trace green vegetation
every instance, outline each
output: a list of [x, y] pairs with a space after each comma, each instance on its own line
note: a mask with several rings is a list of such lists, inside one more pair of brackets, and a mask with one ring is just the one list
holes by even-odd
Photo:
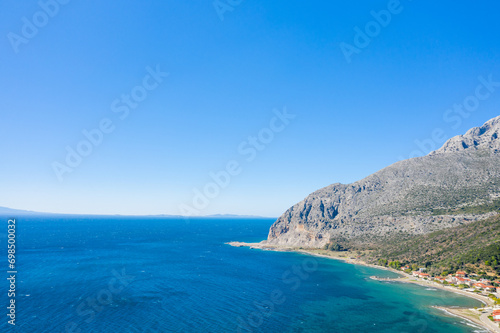
[[340, 252], [343, 251], [348, 251], [343, 246], [337, 243], [330, 243], [328, 247], [325, 249], [332, 251]]
[[378, 261], [378, 265], [380, 266], [389, 267], [395, 269], [399, 269], [403, 266], [398, 260], [390, 262], [388, 260], [384, 259], [379, 259]]
[[493, 200], [493, 202], [475, 206], [468, 206], [462, 207], [455, 209], [433, 209], [432, 215], [448, 215], [469, 214], [473, 214], [477, 215], [484, 214], [495, 211], [500, 212], [500, 199]]
[[391, 263], [397, 263], [398, 268], [409, 263], [415, 271], [420, 267], [426, 267], [430, 274], [444, 276], [462, 269], [470, 273], [475, 273], [482, 277], [500, 276], [500, 214], [488, 219], [458, 226], [423, 235], [416, 236], [402, 235], [386, 240], [365, 259], [370, 262], [389, 267]]
[[385, 259], [379, 259], [378, 261], [378, 265], [383, 266], [387, 266], [387, 262], [389, 262]]
[[[339, 241], [335, 239], [330, 239], [330, 242], [328, 243], [324, 246], [324, 250], [334, 251], [337, 252], [342, 252], [347, 251], [350, 249], [346, 247], [339, 242]], [[344, 240], [345, 241], [341, 243], [343, 243], [346, 241]]]
[[489, 294], [488, 297], [492, 299], [495, 303], [496, 304], [500, 304], [500, 299], [498, 298], [493, 294]]

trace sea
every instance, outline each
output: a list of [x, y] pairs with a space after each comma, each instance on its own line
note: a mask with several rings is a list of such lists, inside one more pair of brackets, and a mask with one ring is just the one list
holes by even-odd
[[[331, 332], [486, 332], [466, 320], [448, 315], [432, 306], [481, 307], [481, 302], [454, 293], [408, 284], [372, 280], [369, 276], [396, 277], [394, 273], [384, 270], [349, 264], [339, 261], [291, 252], [278, 252], [232, 247], [225, 243], [232, 241], [256, 242], [266, 238], [273, 219], [200, 218], [193, 219], [150, 217], [46, 216], [21, 216], [16, 218], [15, 241], [15, 274], [10, 274], [7, 259], [8, 217], [1, 217], [0, 242], [4, 278], [0, 288], [3, 313], [0, 317], [0, 332], [124, 332]], [[9, 324], [9, 306], [11, 299], [15, 300], [15, 325]], [[9, 297], [10, 279], [11, 275], [15, 275], [15, 297]]]

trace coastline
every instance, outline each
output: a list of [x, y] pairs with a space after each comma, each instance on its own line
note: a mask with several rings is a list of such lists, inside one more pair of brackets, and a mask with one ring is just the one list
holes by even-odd
[[481, 320], [481, 314], [475, 313], [470, 309], [450, 308], [434, 306], [434, 308], [438, 309], [442, 311], [447, 315], [461, 318], [489, 331], [490, 332], [497, 332], [496, 328], [495, 326], [491, 326], [487, 324]]
[[[301, 253], [302, 254], [342, 261], [346, 263], [390, 271], [399, 275], [399, 278], [383, 278], [371, 277], [373, 280], [416, 284], [425, 287], [430, 287], [443, 290], [454, 293], [477, 300], [483, 303], [485, 307], [490, 307], [494, 305], [493, 300], [486, 296], [474, 294], [450, 286], [446, 286], [432, 281], [421, 280], [406, 273], [395, 269], [367, 263], [359, 259], [341, 255], [325, 254], [323, 250], [315, 249], [300, 249], [288, 247], [282, 247], [261, 243], [228, 242], [228, 245], [236, 247], [248, 247], [252, 249], [256, 249], [268, 251], [289, 252]], [[438, 309], [450, 316], [456, 316], [480, 326], [490, 332], [496, 332], [500, 333], [500, 327], [495, 323], [490, 320], [485, 312], [474, 309], [442, 307], [434, 306], [434, 308]]]

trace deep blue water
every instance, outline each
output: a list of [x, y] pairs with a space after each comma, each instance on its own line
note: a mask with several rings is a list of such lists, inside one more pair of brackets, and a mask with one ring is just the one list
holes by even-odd
[[[4, 280], [1, 296], [4, 311], [0, 332], [301, 332], [480, 332], [459, 318], [447, 317], [431, 305], [446, 305], [479, 306], [479, 302], [451, 293], [410, 285], [377, 282], [369, 279], [370, 275], [389, 276], [394, 273], [293, 253], [273, 252], [231, 247], [223, 243], [230, 241], [259, 241], [266, 238], [272, 220], [192, 219], [188, 222], [184, 220], [152, 218], [52, 217], [19, 217], [17, 221], [17, 264], [16, 327], [8, 326], [6, 312], [8, 283]], [[2, 217], [3, 228], [0, 232], [0, 246], [6, 250], [7, 219]], [[3, 250], [4, 270], [7, 276], [7, 252]]]

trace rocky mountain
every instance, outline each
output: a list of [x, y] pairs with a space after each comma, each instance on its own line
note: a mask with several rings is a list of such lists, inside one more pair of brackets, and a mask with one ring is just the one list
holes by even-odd
[[465, 135], [460, 135], [450, 139], [438, 150], [430, 154], [433, 155], [443, 153], [452, 153], [465, 150], [478, 150], [483, 149], [496, 150], [500, 150], [500, 142], [499, 138], [500, 134], [500, 116], [487, 121], [483, 126], [470, 129]]
[[[412, 235], [423, 234], [480, 220], [499, 213], [494, 209], [483, 209], [495, 205], [487, 205], [500, 197], [500, 116], [489, 121], [482, 126], [469, 130], [466, 134], [455, 137], [446, 142], [442, 148], [425, 156], [402, 161], [394, 164], [352, 184], [333, 184], [315, 192], [286, 211], [272, 226], [265, 244], [294, 247], [322, 247], [332, 239], [340, 244], [371, 244], [399, 234]], [[469, 209], [469, 207], [483, 207], [482, 209]]]

